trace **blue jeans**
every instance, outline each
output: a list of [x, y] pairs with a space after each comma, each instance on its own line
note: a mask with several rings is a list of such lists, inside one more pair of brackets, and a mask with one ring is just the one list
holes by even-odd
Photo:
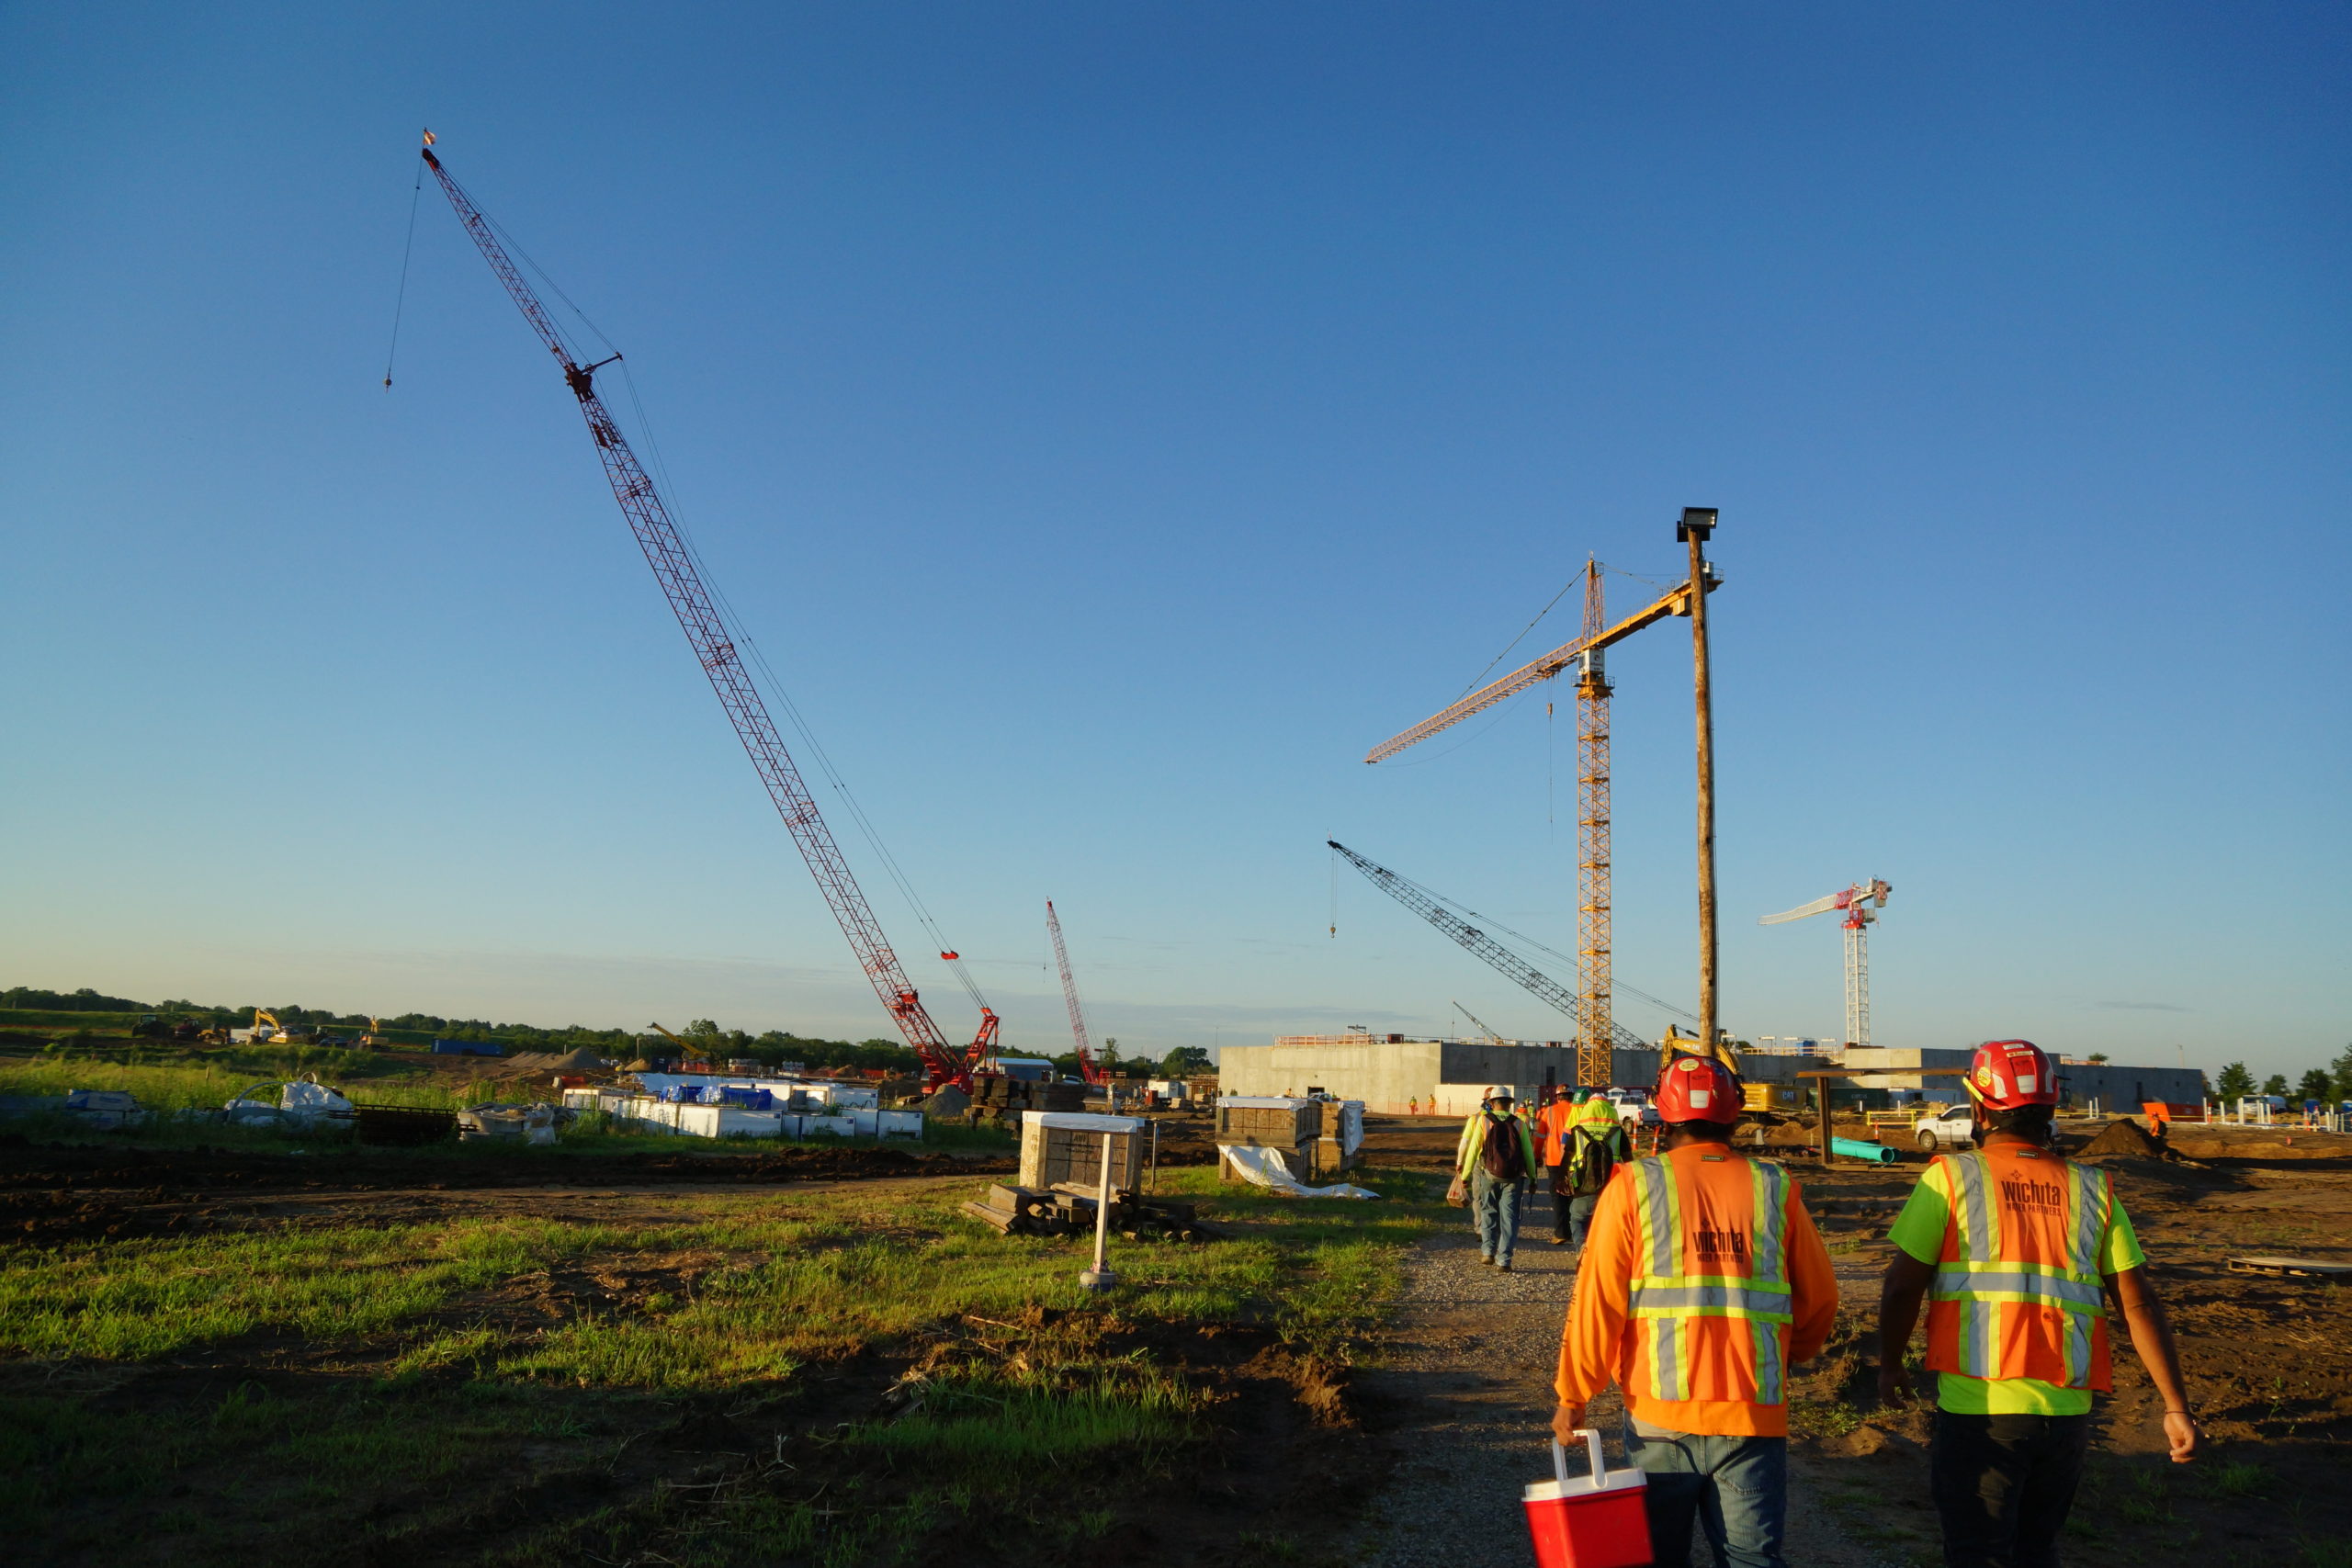
[[1590, 1223], [1599, 1201], [1599, 1194], [1568, 1198], [1555, 1197], [1555, 1202], [1566, 1205], [1567, 1218], [1567, 1244], [1572, 1250], [1580, 1249], [1585, 1242]]
[[1469, 1181], [1470, 1206], [1479, 1240], [1481, 1254], [1502, 1264], [1511, 1261], [1518, 1224], [1518, 1180], [1495, 1179], [1483, 1168], [1474, 1168]]
[[1694, 1519], [1702, 1527], [1716, 1562], [1724, 1568], [1787, 1568], [1782, 1549], [1786, 1520], [1787, 1438], [1783, 1438], [1685, 1434], [1632, 1420], [1627, 1437], [1628, 1456], [1645, 1475], [1645, 1507], [1655, 1562], [1678, 1567], [1688, 1562]]

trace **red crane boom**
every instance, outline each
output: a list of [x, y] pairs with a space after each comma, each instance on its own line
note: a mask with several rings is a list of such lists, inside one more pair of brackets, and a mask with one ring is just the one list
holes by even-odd
[[978, 1033], [961, 1052], [951, 1046], [918, 997], [786, 748], [686, 545], [652, 483], [594, 389], [594, 374], [612, 358], [585, 366], [575, 361], [548, 314], [476, 205], [431, 151], [429, 139], [421, 155], [487, 262], [541, 342], [555, 358], [582, 412], [614, 494], [697, 659], [873, 987], [923, 1064], [928, 1089], [951, 1084], [969, 1091], [973, 1070], [994, 1047], [1000, 1020], [984, 1003]]
[[1089, 1085], [1100, 1084], [1106, 1076], [1092, 1056], [1090, 1038], [1068, 955], [1061, 928], [1051, 900], [1046, 900], [1048, 929], [1060, 975], [1082, 1078]]

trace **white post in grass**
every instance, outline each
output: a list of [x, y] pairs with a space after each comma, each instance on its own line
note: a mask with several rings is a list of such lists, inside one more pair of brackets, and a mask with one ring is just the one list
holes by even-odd
[[1091, 1267], [1080, 1275], [1080, 1283], [1087, 1290], [1098, 1292], [1109, 1291], [1117, 1281], [1117, 1277], [1107, 1264], [1107, 1238], [1114, 1188], [1112, 1179], [1113, 1134], [1107, 1132], [1102, 1134], [1101, 1171], [1098, 1190], [1097, 1216], [1094, 1254]]

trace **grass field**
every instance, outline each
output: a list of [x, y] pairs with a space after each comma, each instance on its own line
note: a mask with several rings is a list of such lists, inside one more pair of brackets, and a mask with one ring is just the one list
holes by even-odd
[[[1102, 1299], [1076, 1284], [1087, 1250], [1079, 1242], [1002, 1236], [956, 1213], [979, 1179], [867, 1181], [815, 1189], [585, 1194], [530, 1201], [491, 1193], [418, 1222], [357, 1193], [299, 1215], [224, 1208], [200, 1233], [43, 1247], [0, 1246], [0, 1532], [32, 1562], [108, 1562], [825, 1563], [1092, 1561], [1138, 1518], [1136, 1482], [1182, 1493], [1207, 1467], [1220, 1496], [1278, 1482], [1229, 1468], [1236, 1428], [1290, 1430], [1301, 1445], [1329, 1423], [1363, 1335], [1396, 1286], [1402, 1248], [1446, 1213], [1424, 1173], [1371, 1173], [1385, 1202], [1297, 1201], [1221, 1187], [1199, 1168], [1160, 1172], [1161, 1190], [1195, 1193], [1233, 1235], [1209, 1245], [1114, 1243], [1123, 1285]], [[51, 1066], [0, 1069], [0, 1092], [33, 1092]], [[218, 1082], [193, 1073], [168, 1082], [203, 1104]], [[153, 1103], [164, 1080], [141, 1075], [138, 1090]], [[1201, 1540], [1242, 1528], [1218, 1515]]]

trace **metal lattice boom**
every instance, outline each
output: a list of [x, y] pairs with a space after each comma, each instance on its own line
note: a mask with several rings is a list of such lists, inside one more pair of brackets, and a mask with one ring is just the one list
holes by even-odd
[[[1537, 969], [1481, 930], [1457, 916], [1426, 888], [1331, 840], [1328, 846], [1347, 860], [1373, 884], [1518, 985], [1574, 1021], [1580, 1017], [1577, 995]], [[1645, 1050], [1649, 1043], [1623, 1026], [1611, 1025], [1612, 1044]]]
[[979, 1032], [962, 1051], [951, 1046], [919, 998], [786, 747], [683, 538], [652, 483], [594, 389], [594, 375], [601, 364], [580, 365], [483, 214], [427, 146], [422, 155], [478, 248], [533, 330], [556, 360], [583, 414], [614, 495], [700, 664], [871, 985], [923, 1064], [929, 1088], [951, 1083], [968, 1090], [973, 1070], [993, 1047], [999, 1021], [984, 1005]]
[[1089, 1032], [1066, 948], [1063, 932], [1051, 899], [1046, 901], [1047, 925], [1061, 980], [1082, 1079], [1091, 1085], [1102, 1082], [1105, 1075], [1093, 1057]]

